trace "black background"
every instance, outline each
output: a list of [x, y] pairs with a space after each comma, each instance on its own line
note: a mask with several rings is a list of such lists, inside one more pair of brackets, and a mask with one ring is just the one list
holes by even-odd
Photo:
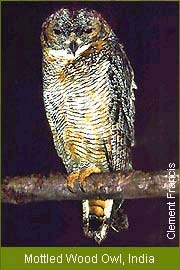
[[[42, 97], [41, 51], [40, 40], [41, 25], [48, 15], [61, 7], [78, 8], [87, 7], [99, 11], [111, 26], [124, 46], [135, 72], [135, 80], [138, 87], [136, 94], [136, 145], [133, 152], [135, 169], [152, 170], [167, 169], [169, 162], [175, 162], [178, 167], [178, 3], [171, 2], [40, 2], [10, 2], [2, 4], [2, 143], [2, 176], [20, 175], [40, 172], [46, 174], [50, 171], [65, 171], [62, 163], [55, 151], [50, 130], [46, 119]], [[89, 246], [96, 245], [92, 239], [85, 238], [82, 231], [81, 202], [55, 202], [35, 203], [19, 206], [4, 204], [2, 208], [2, 239], [3, 245], [14, 246]], [[109, 246], [169, 246], [178, 244], [178, 236], [174, 241], [166, 239], [166, 231], [168, 227], [168, 214], [167, 199], [150, 199], [130, 200], [125, 202], [124, 207], [129, 216], [130, 226], [128, 231], [117, 234], [112, 232], [102, 244]]]

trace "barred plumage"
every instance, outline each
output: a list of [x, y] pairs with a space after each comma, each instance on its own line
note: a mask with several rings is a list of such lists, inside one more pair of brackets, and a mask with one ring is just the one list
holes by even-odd
[[[134, 116], [135, 112], [134, 103], [134, 93], [133, 88], [136, 88], [134, 81], [134, 76], [132, 68], [122, 46], [119, 42], [116, 36], [107, 23], [98, 13], [84, 9], [73, 11], [66, 9], [60, 9], [49, 17], [44, 23], [42, 27], [41, 40], [43, 55], [43, 93], [46, 112], [53, 136], [54, 142], [58, 155], [62, 158], [68, 173], [68, 186], [73, 188], [73, 181], [79, 178], [82, 182], [90, 173], [118, 170], [122, 169], [127, 170], [132, 168], [130, 153], [130, 149], [134, 142]], [[84, 231], [87, 236], [92, 237], [99, 243], [104, 239], [110, 226], [113, 225], [113, 216], [117, 211], [118, 207], [113, 206], [113, 200], [92, 200], [94, 201], [83, 201], [83, 211]]]

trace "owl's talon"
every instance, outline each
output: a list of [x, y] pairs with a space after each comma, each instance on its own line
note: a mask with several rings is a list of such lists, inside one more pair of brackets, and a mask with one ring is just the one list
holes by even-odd
[[74, 189], [74, 184], [73, 186], [67, 185], [68, 188], [70, 192], [75, 193], [76, 193]]
[[86, 192], [87, 191], [86, 186], [86, 182], [84, 181], [80, 181], [79, 184], [80, 189], [84, 192]]
[[77, 193], [80, 189], [79, 183], [77, 182], [76, 182], [72, 185], [74, 186], [68, 186], [69, 191], [73, 193]]

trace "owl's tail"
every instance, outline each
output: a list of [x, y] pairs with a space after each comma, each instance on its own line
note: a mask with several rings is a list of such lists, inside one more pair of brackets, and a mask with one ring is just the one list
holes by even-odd
[[[120, 220], [116, 217], [121, 206], [123, 202], [123, 200], [118, 200], [109, 199], [105, 200], [89, 200], [91, 201], [85, 200], [83, 202], [83, 221], [84, 225], [83, 227], [84, 233], [87, 237], [94, 238], [97, 243], [100, 244], [102, 240], [104, 240], [105, 239], [109, 229], [111, 227], [116, 231], [120, 231], [118, 230], [122, 228], [122, 226], [119, 227], [113, 222], [118, 220], [121, 222], [118, 224], [122, 224], [122, 220]], [[123, 220], [124, 224], [127, 224], [124, 227], [128, 226], [127, 216], [125, 216]]]

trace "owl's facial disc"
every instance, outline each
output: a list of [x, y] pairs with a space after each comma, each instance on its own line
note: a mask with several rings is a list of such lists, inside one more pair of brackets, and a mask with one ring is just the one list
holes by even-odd
[[107, 38], [109, 34], [109, 28], [107, 23], [101, 18], [99, 14], [94, 11], [83, 9], [72, 12], [67, 9], [61, 9], [52, 15], [48, 18], [43, 26], [43, 30], [42, 32], [41, 39], [42, 47], [50, 48], [51, 55], [65, 59], [74, 59], [80, 56], [86, 52], [87, 53], [91, 51], [91, 48], [100, 48], [97, 44], [97, 42], [101, 42]]

